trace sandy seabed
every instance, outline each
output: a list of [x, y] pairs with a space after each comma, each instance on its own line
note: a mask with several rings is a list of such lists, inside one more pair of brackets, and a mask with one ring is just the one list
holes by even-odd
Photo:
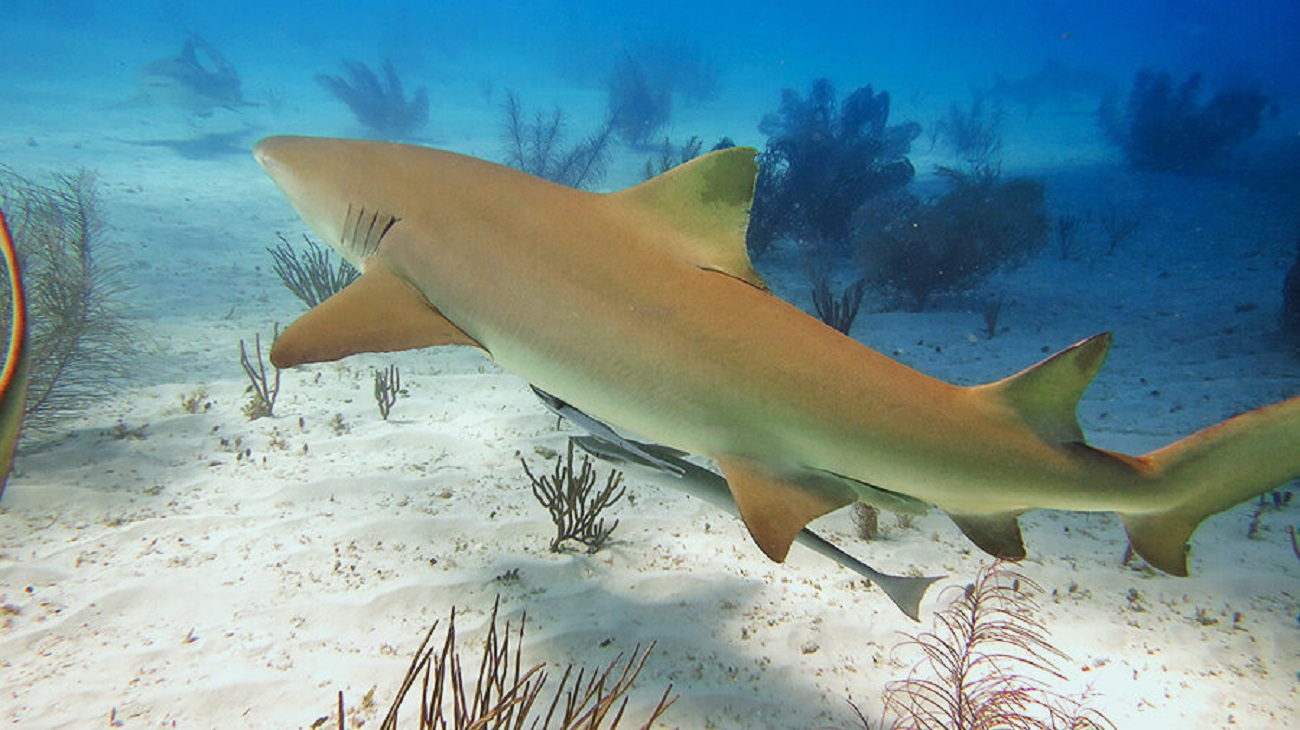
[[[54, 436], [25, 445], [0, 509], [0, 719], [21, 727], [307, 727], [332, 713], [337, 691], [344, 691], [353, 724], [378, 722], [426, 628], [456, 606], [460, 636], [472, 646], [499, 595], [504, 617], [529, 616], [524, 660], [601, 665], [642, 643], [657, 642], [633, 695], [632, 718], [653, 704], [667, 682], [681, 695], [662, 725], [681, 728], [852, 727], [849, 699], [875, 717], [884, 684], [907, 675], [915, 656], [895, 650], [987, 562], [941, 513], [930, 514], [904, 530], [887, 519], [879, 541], [859, 542], [846, 510], [817, 521], [815, 528], [883, 571], [950, 575], [927, 596], [919, 626], [853, 573], [798, 546], [784, 565], [767, 562], [735, 519], [680, 494], [633, 482], [611, 545], [594, 555], [549, 553], [552, 526], [531, 495], [517, 455], [562, 448], [565, 436], [520, 380], [470, 351], [445, 348], [286, 370], [275, 417], [249, 421], [237, 343], [295, 318], [303, 308], [274, 278], [265, 248], [279, 231], [294, 239], [305, 229], [248, 154], [194, 159], [139, 143], [255, 124], [248, 136], [307, 128], [301, 109], [276, 120], [265, 109], [194, 122], [162, 109], [117, 109], [79, 125], [86, 112], [37, 95], [20, 98], [30, 112], [4, 130], [0, 160], [32, 177], [83, 165], [99, 171], [104, 212], [128, 269], [128, 303], [141, 335], [138, 374], [119, 395], [88, 406]], [[1300, 393], [1300, 366], [1275, 331], [1283, 271], [1294, 249], [1293, 208], [1236, 180], [1184, 179], [1126, 172], [1095, 141], [1089, 118], [1048, 112], [1009, 124], [1004, 169], [1045, 178], [1053, 216], [1120, 209], [1143, 222], [1113, 257], [1096, 222], [1083, 225], [1078, 260], [1064, 261], [1051, 248], [1025, 268], [996, 277], [967, 299], [942, 301], [932, 312], [864, 314], [854, 336], [923, 371], [965, 385], [1006, 376], [1098, 330], [1117, 335], [1109, 363], [1081, 406], [1081, 420], [1096, 445], [1138, 454], [1234, 414]], [[1285, 727], [1300, 695], [1300, 568], [1286, 536], [1298, 508], [1266, 513], [1255, 538], [1245, 537], [1255, 507], [1246, 504], [1209, 520], [1194, 537], [1190, 579], [1122, 565], [1124, 531], [1112, 514], [1032, 513], [1023, 519], [1030, 556], [1018, 568], [1043, 588], [1039, 617], [1064, 653], [1062, 692], [1093, 691], [1093, 704], [1121, 728]], [[434, 110], [435, 145], [495, 156], [492, 106], [480, 115]], [[758, 109], [700, 109], [683, 114], [673, 135], [752, 128]], [[407, 394], [382, 421], [371, 396], [372, 369], [399, 364]], [[802, 273], [777, 257], [759, 264], [778, 292], [807, 306]], [[622, 151], [609, 186], [632, 183], [645, 155]], [[999, 335], [985, 338], [979, 302], [1003, 295]], [[308, 128], [356, 133], [339, 110]]]

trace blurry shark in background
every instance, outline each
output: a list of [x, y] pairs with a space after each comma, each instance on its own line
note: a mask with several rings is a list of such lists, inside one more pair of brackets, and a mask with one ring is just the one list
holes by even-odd
[[212, 45], [195, 34], [189, 34], [179, 56], [154, 61], [141, 68], [137, 76], [144, 93], [126, 104], [166, 104], [200, 116], [210, 115], [215, 108], [237, 109], [242, 106], [255, 105], [243, 100], [240, 79], [232, 64]]
[[987, 385], [961, 388], [925, 375], [862, 345], [770, 293], [749, 261], [744, 239], [757, 171], [753, 149], [735, 148], [707, 154], [637, 186], [610, 195], [577, 191], [493, 163], [424, 147], [354, 140], [273, 136], [256, 145], [254, 156], [316, 233], [364, 273], [353, 284], [307, 313], [281, 334], [270, 355], [277, 368], [339, 359], [352, 354], [454, 344], [477, 346], [505, 368], [593, 417], [640, 438], [717, 462], [751, 536], [769, 557], [780, 562], [808, 521], [857, 501], [936, 504], [980, 549], [1013, 560], [1026, 555], [1017, 517], [1039, 508], [1119, 513], [1135, 551], [1161, 571], [1187, 575], [1187, 543], [1202, 520], [1300, 476], [1300, 397], [1255, 410], [1140, 457], [1090, 447], [1076, 419], [1077, 403], [1106, 358], [1110, 335], [1091, 337], [1016, 375]]
[[8, 270], [11, 300], [11, 327], [6, 358], [0, 376], [0, 497], [2, 497], [8, 477], [11, 473], [25, 409], [31, 353], [27, 343], [27, 308], [17, 252], [4, 215], [0, 211], [0, 252]]

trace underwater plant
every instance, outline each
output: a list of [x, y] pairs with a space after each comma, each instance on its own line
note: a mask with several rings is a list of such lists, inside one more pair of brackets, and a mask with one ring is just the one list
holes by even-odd
[[1108, 244], [1107, 255], [1112, 256], [1116, 255], [1119, 245], [1136, 231], [1142, 221], [1139, 217], [1125, 216], [1114, 206], [1109, 206], [1099, 217], [1101, 225], [1107, 236]]
[[[662, 148], [657, 157], [647, 158], [643, 173], [644, 179], [648, 180], [664, 173], [671, 169], [688, 162], [703, 154], [703, 140], [697, 136], [692, 136], [679, 147], [672, 144], [671, 139], [665, 136]], [[734, 141], [727, 137], [723, 137], [708, 151], [714, 151], [735, 147]]]
[[672, 110], [672, 98], [671, 87], [664, 79], [652, 77], [639, 57], [627, 50], [616, 63], [607, 86], [609, 115], [615, 130], [624, 143], [633, 146], [642, 146], [670, 121]]
[[[273, 416], [273, 410], [280, 386], [280, 369], [272, 366], [274, 377], [268, 380], [260, 342], [260, 334], [255, 333], [253, 357], [249, 355], [245, 342], [242, 338], [239, 344], [241, 364], [250, 383], [246, 391], [250, 394], [250, 399], [243, 409], [244, 415], [250, 420]], [[278, 336], [278, 322], [274, 327], [273, 342]]]
[[502, 133], [504, 145], [504, 164], [520, 170], [576, 189], [585, 189], [598, 184], [603, 177], [609, 160], [614, 131], [613, 118], [607, 118], [600, 128], [572, 146], [564, 147], [565, 123], [564, 111], [556, 107], [548, 118], [538, 111], [529, 119], [523, 110], [518, 95], [510, 90], [503, 106], [504, 118]]
[[1056, 230], [1059, 254], [1062, 260], [1070, 260], [1074, 254], [1078, 228], [1082, 220], [1079, 216], [1068, 214], [1062, 214], [1057, 217]]
[[747, 238], [751, 254], [762, 255], [777, 239], [790, 238], [821, 254], [847, 253], [849, 249], [852, 214], [868, 199], [900, 189], [912, 180], [915, 170], [906, 156], [920, 129], [916, 122], [888, 125], [890, 98], [887, 92], [875, 93], [870, 86], [858, 88], [840, 103], [829, 79], [813, 81], [806, 98], [787, 88], [776, 113], [765, 116], [758, 129], [768, 137], [766, 148], [758, 157], [759, 170]]
[[387, 421], [392, 407], [402, 392], [400, 372], [396, 365], [389, 365], [387, 369], [375, 369], [374, 374], [374, 395], [378, 409], [383, 420]]
[[911, 194], [890, 196], [864, 205], [855, 217], [859, 247], [871, 282], [908, 297], [914, 310], [923, 309], [934, 294], [968, 290], [1001, 268], [1022, 264], [1046, 244], [1048, 228], [1043, 182], [1025, 178], [1002, 179], [997, 168], [982, 167], [970, 172], [941, 167], [938, 172], [950, 189], [933, 202], [923, 202]]
[[[615, 730], [624, 718], [628, 694], [655, 645], [636, 646], [626, 660], [621, 653], [600, 671], [576, 670], [571, 663], [564, 668], [549, 703], [541, 703], [542, 691], [550, 677], [543, 662], [526, 669], [521, 661], [525, 616], [513, 636], [509, 622], [498, 632], [499, 596], [491, 613], [476, 676], [465, 676], [464, 668], [473, 664], [461, 655], [457, 642], [454, 607], [450, 614], [441, 648], [430, 643], [439, 624], [432, 625], [418, 648], [396, 696], [379, 728], [383, 730], [397, 730], [401, 706], [412, 687], [421, 686], [418, 730], [485, 730], [489, 728], [514, 728], [582, 730]], [[648, 730], [676, 700], [670, 684], [646, 719], [637, 727]], [[346, 726], [340, 693], [338, 728]]]
[[847, 335], [850, 331], [857, 315], [866, 290], [867, 282], [865, 278], [861, 278], [848, 286], [837, 297], [831, 290], [827, 276], [816, 276], [813, 283], [812, 299], [817, 316], [826, 324]]
[[[105, 221], [100, 206], [95, 175], [87, 170], [54, 175], [52, 185], [40, 185], [0, 165], [0, 207], [5, 211], [17, 251], [22, 260], [29, 313], [29, 345], [32, 357], [24, 427], [25, 434], [48, 433], [63, 418], [116, 391], [129, 378], [137, 337], [125, 318], [121, 297], [127, 289], [113, 247], [104, 240]], [[0, 320], [8, 321], [10, 304], [5, 282]]]
[[341, 62], [345, 73], [338, 76], [319, 74], [314, 78], [333, 95], [348, 106], [357, 120], [375, 136], [381, 139], [401, 139], [427, 125], [429, 104], [427, 89], [421, 85], [410, 100], [406, 98], [401, 79], [392, 63], [386, 59], [381, 67], [382, 78], [364, 62], [345, 59]]
[[1111, 142], [1118, 146], [1128, 162], [1136, 168], [1179, 173], [1205, 172], [1222, 165], [1236, 147], [1258, 131], [1268, 98], [1256, 91], [1242, 88], [1229, 88], [1218, 91], [1208, 102], [1200, 103], [1202, 77], [1196, 72], [1178, 84], [1168, 72], [1155, 72], [1145, 69], [1136, 73], [1125, 111], [1121, 114], [1113, 97], [1104, 102], [1099, 109], [1099, 120], [1104, 132]]
[[977, 98], [967, 109], [953, 102], [945, 116], [935, 122], [934, 129], [937, 137], [943, 140], [955, 158], [965, 165], [975, 167], [991, 164], [1002, 148], [1001, 127], [1001, 114], [997, 111], [986, 113], [983, 98]]
[[[1042, 591], [1038, 585], [999, 560], [983, 567], [973, 583], [961, 588], [955, 600], [934, 615], [934, 629], [911, 636], [903, 646], [915, 648], [922, 655], [907, 678], [889, 683], [882, 698], [887, 713], [897, 718], [890, 727], [896, 730], [1098, 730], [1115, 727], [1103, 714], [1086, 706], [1086, 697], [1071, 697], [1052, 691], [1049, 682], [1063, 678], [1053, 661], [1066, 656], [1049, 642], [1046, 629], [1036, 616], [1037, 605], [1030, 592]], [[865, 729], [872, 727], [858, 707], [852, 706]]]
[[300, 256], [299, 251], [292, 246], [283, 235], [277, 234], [281, 243], [267, 248], [273, 259], [273, 269], [287, 288], [311, 309], [343, 289], [359, 276], [358, 270], [343, 258], [335, 265], [332, 260], [331, 249], [321, 245], [304, 234], [305, 249]]
[[521, 455], [520, 460], [531, 483], [534, 496], [548, 511], [556, 528], [556, 537], [549, 543], [552, 552], [560, 552], [565, 541], [573, 540], [586, 546], [590, 553], [598, 552], [619, 523], [617, 519], [608, 527], [600, 516], [605, 509], [616, 503], [624, 496], [626, 489], [621, 486], [622, 472], [611, 470], [602, 489], [592, 494], [597, 478], [589, 458], [584, 455], [580, 469], [574, 469], [574, 444], [570, 438], [565, 456], [556, 455], [554, 470], [550, 476], [535, 476]]

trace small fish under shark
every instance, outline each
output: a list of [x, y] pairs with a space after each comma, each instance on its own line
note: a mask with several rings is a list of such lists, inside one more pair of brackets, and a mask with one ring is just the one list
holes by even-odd
[[[624, 469], [635, 469], [638, 475], [695, 497], [736, 517], [741, 515], [723, 477], [715, 472], [686, 460], [685, 454], [669, 448], [625, 438], [610, 426], [584, 413], [558, 398], [533, 386], [532, 390], [550, 411], [588, 432], [586, 436], [571, 437], [572, 442], [592, 456], [618, 465]], [[796, 542], [861, 575], [880, 587], [903, 613], [913, 620], [919, 620], [920, 603], [929, 587], [946, 576], [923, 577], [899, 576], [883, 573], [844, 551], [806, 526], [794, 537]]]

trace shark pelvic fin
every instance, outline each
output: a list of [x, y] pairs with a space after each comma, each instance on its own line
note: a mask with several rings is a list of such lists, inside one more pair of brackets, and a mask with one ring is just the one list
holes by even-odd
[[309, 311], [281, 333], [272, 348], [270, 359], [277, 369], [308, 363], [331, 361], [362, 352], [388, 352], [443, 345], [470, 345], [485, 349], [446, 318], [409, 284], [395, 275], [382, 269], [371, 269], [344, 289]]
[[734, 147], [703, 155], [634, 187], [612, 194], [610, 199], [644, 208], [680, 231], [690, 234], [683, 255], [702, 268], [719, 271], [763, 289], [768, 288], [751, 264], [746, 245], [746, 234], [757, 174], [754, 148]]
[[1085, 438], [1076, 417], [1078, 402], [1104, 362], [1111, 342], [1110, 333], [1101, 333], [1080, 342], [1013, 376], [978, 388], [995, 393], [1020, 415], [1031, 429], [1044, 439], [1053, 443], [1084, 443]]
[[949, 514], [952, 520], [969, 539], [985, 552], [997, 558], [1013, 560], [1023, 559], [1026, 554], [1018, 521], [1018, 512], [988, 515], [967, 515]]
[[783, 562], [798, 533], [812, 520], [856, 501], [857, 497], [853, 490], [838, 480], [805, 473], [781, 474], [758, 462], [743, 457], [725, 456], [718, 459], [739, 512], [753, 539], [768, 557], [777, 562]]

